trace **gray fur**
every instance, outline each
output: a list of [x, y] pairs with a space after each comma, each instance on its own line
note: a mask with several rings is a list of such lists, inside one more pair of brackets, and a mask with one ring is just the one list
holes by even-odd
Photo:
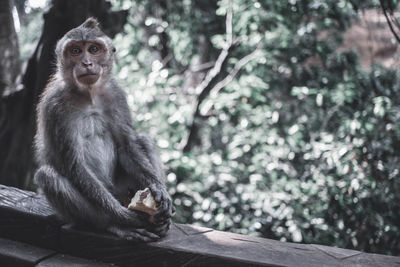
[[[47, 86], [38, 105], [37, 132], [35, 137], [36, 157], [40, 166], [35, 175], [35, 180], [59, 215], [68, 222], [87, 225], [108, 231], [126, 239], [137, 239], [149, 241], [165, 235], [168, 230], [172, 214], [174, 209], [164, 183], [164, 175], [156, 147], [151, 139], [144, 135], [137, 135], [133, 129], [132, 120], [124, 93], [111, 76], [113, 58], [111, 41], [107, 47], [102, 74], [100, 83], [88, 86], [86, 94], [77, 88], [73, 77], [68, 74], [74, 66], [68, 65], [63, 48], [70, 40], [70, 36], [85, 36], [85, 41], [110, 39], [100, 34], [97, 22], [91, 19], [65, 35], [57, 44], [58, 70]], [[161, 206], [154, 220], [161, 224], [156, 227], [148, 222], [147, 215], [129, 210], [121, 204], [130, 197], [138, 190], [148, 186]]]

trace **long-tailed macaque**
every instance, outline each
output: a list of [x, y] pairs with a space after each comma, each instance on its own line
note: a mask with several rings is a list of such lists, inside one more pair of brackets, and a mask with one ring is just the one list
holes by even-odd
[[[60, 216], [72, 224], [84, 224], [108, 231], [122, 238], [152, 241], [166, 235], [174, 208], [165, 186], [163, 169], [158, 153], [152, 140], [146, 136], [136, 134], [133, 125], [125, 94], [113, 79], [111, 71], [114, 60], [115, 49], [110, 39], [100, 30], [97, 20], [90, 18], [80, 26], [71, 30], [58, 41], [55, 52], [57, 57], [57, 71], [46, 87], [38, 106], [37, 133], [35, 138], [36, 154], [39, 166], [35, 176], [35, 181], [44, 193], [49, 202]], [[154, 223], [150, 223], [146, 214], [126, 209], [127, 204], [136, 191], [145, 187], [149, 188], [159, 206], [158, 210], [154, 217]]]

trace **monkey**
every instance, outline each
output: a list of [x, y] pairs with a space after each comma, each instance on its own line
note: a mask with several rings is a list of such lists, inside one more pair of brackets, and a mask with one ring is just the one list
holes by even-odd
[[[38, 168], [34, 176], [34, 180], [60, 218], [75, 226], [86, 225], [105, 231], [127, 240], [153, 241], [165, 236], [168, 232], [175, 209], [166, 188], [163, 167], [154, 141], [146, 135], [136, 133], [124, 91], [118, 85], [112, 75], [112, 70], [116, 50], [110, 38], [103, 33], [96, 19], [90, 17], [84, 23], [68, 32], [58, 41], [55, 50], [56, 62], [56, 70], [44, 90], [37, 106], [37, 130], [34, 143]], [[154, 224], [149, 222], [147, 214], [127, 209], [127, 203], [136, 191], [145, 187], [149, 188], [159, 208], [154, 217]]]

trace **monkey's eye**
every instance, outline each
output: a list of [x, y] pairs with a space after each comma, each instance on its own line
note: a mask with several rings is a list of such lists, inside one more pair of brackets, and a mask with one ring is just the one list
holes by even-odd
[[99, 52], [100, 50], [99, 46], [95, 45], [91, 45], [88, 50], [90, 53], [95, 54]]
[[77, 55], [81, 53], [83, 51], [78, 47], [74, 47], [70, 48], [70, 51], [72, 55]]

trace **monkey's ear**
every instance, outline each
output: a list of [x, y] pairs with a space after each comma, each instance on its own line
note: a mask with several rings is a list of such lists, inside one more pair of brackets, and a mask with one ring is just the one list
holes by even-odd
[[87, 19], [81, 26], [85, 28], [93, 29], [98, 27], [99, 25], [98, 21], [95, 18], [91, 17]]

